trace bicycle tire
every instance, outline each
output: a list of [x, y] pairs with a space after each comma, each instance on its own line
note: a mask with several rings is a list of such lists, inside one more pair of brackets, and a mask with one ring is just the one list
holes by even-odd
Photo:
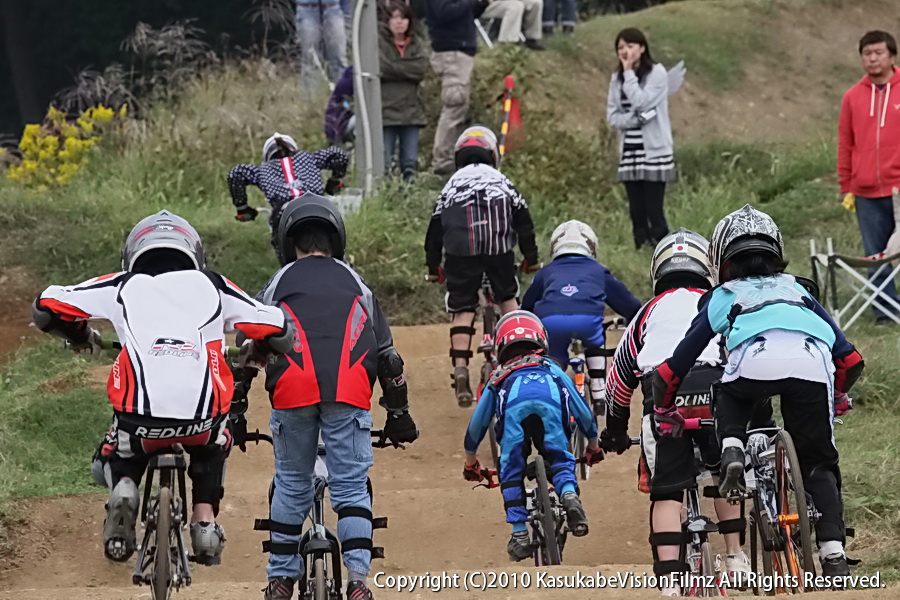
[[[791, 435], [785, 430], [780, 430], [775, 437], [776, 483], [776, 502], [779, 515], [793, 514], [794, 509], [799, 518], [796, 525], [790, 525], [784, 529], [786, 534], [783, 552], [789, 575], [798, 577], [798, 591], [805, 591], [803, 587], [804, 572], [810, 572], [815, 576], [815, 565], [813, 557], [810, 522], [805, 489], [802, 479], [799, 462]], [[800, 548], [795, 543], [795, 534], [799, 534]]]
[[171, 558], [170, 547], [172, 527], [172, 490], [167, 486], [162, 486], [159, 490], [157, 505], [157, 512], [155, 538], [155, 547], [151, 572], [151, 589], [153, 600], [168, 600], [171, 592], [170, 584], [171, 576]]
[[535, 459], [535, 465], [537, 488], [536, 498], [540, 517], [540, 522], [543, 534], [543, 543], [542, 554], [546, 565], [561, 565], [561, 558], [556, 533], [556, 520], [551, 507], [549, 487], [543, 456], [537, 455]]
[[[579, 428], [576, 432], [574, 452], [577, 459], [584, 456], [586, 448], [586, 439]], [[583, 462], [578, 465], [579, 478], [584, 481], [588, 480], [590, 476], [590, 470], [589, 465], [585, 462]]]
[[499, 475], [500, 469], [500, 463], [499, 446], [496, 437], [494, 426], [496, 421], [492, 418], [489, 428], [489, 443], [493, 466]]
[[[716, 576], [715, 560], [710, 543], [705, 540], [701, 545], [701, 575], [703, 576], [704, 586], [701, 590], [701, 595], [705, 597], [717, 597], [721, 595]], [[708, 588], [705, 583], [711, 575], [714, 585]]]
[[326, 573], [324, 557], [320, 555], [315, 558], [313, 567], [314, 589], [314, 600], [328, 600], [328, 592], [326, 582]]

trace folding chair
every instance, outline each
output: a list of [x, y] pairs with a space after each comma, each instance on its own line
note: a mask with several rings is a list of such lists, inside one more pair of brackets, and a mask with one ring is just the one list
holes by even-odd
[[476, 18], [474, 21], [476, 28], [483, 40], [487, 47], [493, 49], [494, 45], [483, 25], [480, 19]]
[[[825, 307], [841, 328], [846, 330], [857, 320], [870, 305], [875, 306], [896, 323], [900, 324], [900, 304], [884, 293], [884, 289], [900, 272], [900, 253], [878, 259], [850, 256], [834, 253], [832, 238], [826, 240], [826, 254], [818, 253], [815, 240], [810, 240], [810, 256], [813, 278], [822, 290], [825, 300]], [[878, 269], [877, 274], [887, 272], [888, 276], [876, 287], [865, 274], [865, 270], [874, 267]], [[854, 294], [849, 301], [841, 305], [838, 293], [839, 282], [847, 285]], [[898, 261], [896, 265], [890, 263]], [[855, 309], [852, 315], [847, 317]]]

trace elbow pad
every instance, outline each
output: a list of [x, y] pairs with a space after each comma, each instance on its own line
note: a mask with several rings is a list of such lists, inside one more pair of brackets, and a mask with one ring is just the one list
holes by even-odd
[[673, 405], [676, 392], [680, 383], [681, 379], [673, 373], [667, 362], [663, 362], [651, 375], [651, 384], [653, 395], [654, 405], [659, 408], [667, 408]]
[[383, 391], [382, 406], [391, 411], [404, 410], [408, 408], [408, 394], [403, 361], [399, 354], [393, 346], [379, 353], [377, 371], [379, 382]]
[[835, 377], [835, 389], [839, 392], [845, 393], [849, 391], [861, 375], [864, 368], [864, 360], [855, 347], [852, 351], [840, 358], [835, 358], [834, 363], [836, 368]]
[[64, 339], [70, 340], [75, 343], [87, 343], [88, 335], [87, 321], [83, 320], [77, 321], [69, 321], [65, 320], [58, 314], [45, 307], [40, 304], [40, 298], [36, 298], [32, 306], [32, 318], [35, 325], [42, 331]]
[[280, 354], [286, 354], [293, 348], [296, 331], [294, 325], [293, 320], [286, 316], [284, 326], [281, 332], [269, 335], [265, 339], [265, 341], [272, 352]]

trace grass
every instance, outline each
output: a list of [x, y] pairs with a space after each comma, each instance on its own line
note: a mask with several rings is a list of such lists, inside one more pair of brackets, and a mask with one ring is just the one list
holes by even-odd
[[[210, 265], [254, 293], [277, 267], [263, 223], [235, 223], [224, 176], [234, 163], [257, 161], [262, 141], [275, 130], [291, 133], [303, 148], [320, 148], [323, 98], [304, 100], [299, 95], [299, 79], [288, 69], [263, 61], [246, 61], [205, 73], [173, 104], [154, 106], [145, 119], [110, 137], [86, 171], [65, 188], [48, 194], [25, 190], [0, 179], [0, 207], [8, 225], [0, 244], [0, 268], [23, 264], [43, 282], [68, 283], [118, 269], [121, 241], [137, 219], [165, 207], [191, 220], [205, 240]], [[599, 18], [580, 27], [573, 41], [555, 37], [551, 51], [539, 57], [514, 47], [481, 54], [477, 62], [473, 106], [475, 118], [495, 127], [499, 108], [494, 99], [504, 74], [514, 72], [528, 127], [527, 139], [505, 159], [503, 168], [528, 201], [536, 225], [541, 255], [547, 259], [549, 234], [560, 221], [576, 217], [594, 226], [600, 238], [600, 259], [642, 300], [650, 297], [649, 250], [634, 251], [624, 193], [615, 180], [615, 137], [602, 122], [566, 127], [563, 116], [580, 108], [563, 92], [575, 73], [593, 74], [611, 58], [611, 38], [622, 26], [636, 24], [666, 42], [653, 48], [658, 58], [668, 63], [683, 57], [712, 93], [726, 93], [757, 53], [778, 51], [759, 22], [775, 18], [783, 3], [742, 0], [698, 0], [669, 4], [634, 15]], [[782, 227], [793, 273], [809, 276], [808, 239], [832, 237], [843, 252], [861, 252], [856, 219], [838, 205], [833, 175], [836, 152], [832, 140], [779, 148], [710, 140], [675, 148], [680, 180], [667, 191], [666, 210], [671, 227], [686, 226], [709, 236], [718, 219], [748, 202], [770, 213]], [[88, 366], [49, 343], [24, 351], [6, 367], [0, 385], [0, 511], [8, 511], [11, 497], [87, 491], [87, 458], [110, 420], [102, 391], [89, 386]], [[897, 338], [891, 328], [876, 328], [866, 321], [849, 332], [867, 360], [867, 374], [854, 392], [861, 405], [838, 430], [849, 520], [859, 531], [854, 550], [868, 559], [863, 567], [900, 580], [900, 556], [895, 549], [900, 538], [900, 487], [892, 476], [898, 467], [894, 425], [900, 380], [895, 365]], [[373, 288], [393, 324], [443, 322], [442, 288], [424, 283], [424, 234], [442, 181], [424, 173], [413, 186], [389, 179], [348, 221], [350, 259]], [[426, 105], [433, 124], [439, 102], [436, 81], [425, 82]], [[422, 156], [427, 155], [433, 130], [426, 128], [421, 139]], [[264, 202], [260, 194], [250, 189], [252, 205]]]

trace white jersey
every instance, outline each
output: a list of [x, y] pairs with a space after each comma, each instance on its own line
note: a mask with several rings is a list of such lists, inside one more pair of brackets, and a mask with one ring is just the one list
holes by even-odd
[[228, 412], [233, 391], [233, 377], [222, 354], [225, 331], [240, 329], [250, 338], [259, 339], [284, 330], [285, 320], [281, 309], [259, 303], [221, 275], [209, 271], [183, 270], [153, 276], [123, 272], [98, 277], [74, 286], [50, 286], [39, 297], [39, 304], [69, 320], [105, 318], [112, 322], [122, 346], [109, 377], [107, 388], [109, 397], [116, 411], [163, 419], [192, 420], [208, 419]]

